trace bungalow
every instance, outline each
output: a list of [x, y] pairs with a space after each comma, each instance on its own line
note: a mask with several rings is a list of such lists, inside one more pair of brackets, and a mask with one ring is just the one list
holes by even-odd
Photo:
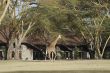
[[[79, 38], [75, 36], [66, 36], [69, 37], [68, 39], [64, 41], [62, 40], [59, 41], [56, 46], [57, 58], [55, 59], [64, 59], [68, 60], [72, 59], [70, 60], [77, 59], [94, 59], [94, 51], [90, 51], [88, 48], [87, 44], [82, 44], [81, 39], [79, 41]], [[30, 37], [28, 38], [22, 42], [21, 48], [19, 50], [19, 56], [21, 60], [44, 60], [45, 58], [46, 44], [48, 43], [44, 42], [41, 38], [32, 39], [34, 38]], [[0, 60], [2, 60], [6, 59], [7, 48], [6, 44], [6, 40], [1, 37], [0, 38]], [[106, 54], [105, 52], [104, 57], [106, 59], [110, 59], [110, 50], [108, 49], [105, 50]], [[13, 57], [14, 60], [14, 48], [13, 47], [12, 52], [11, 56]], [[106, 48], [110, 48], [109, 46]], [[37, 42], [38, 41], [40, 42]]]

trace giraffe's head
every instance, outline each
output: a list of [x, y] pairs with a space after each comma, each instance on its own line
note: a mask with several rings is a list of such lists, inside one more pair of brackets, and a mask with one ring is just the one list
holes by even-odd
[[61, 35], [58, 35], [58, 38], [61, 39]]

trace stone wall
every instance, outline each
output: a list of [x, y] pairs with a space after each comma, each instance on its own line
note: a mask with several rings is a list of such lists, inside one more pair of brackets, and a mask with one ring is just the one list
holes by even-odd
[[22, 60], [33, 60], [33, 49], [31, 49], [24, 45], [21, 46], [22, 55], [20, 56], [22, 56]]

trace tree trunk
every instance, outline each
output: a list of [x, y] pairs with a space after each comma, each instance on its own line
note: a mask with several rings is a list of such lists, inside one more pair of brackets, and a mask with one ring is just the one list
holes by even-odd
[[16, 47], [15, 50], [15, 60], [20, 60], [19, 53], [19, 49], [21, 48]]
[[20, 60], [19, 56], [19, 52], [20, 46], [17, 46], [17, 44], [14, 48], [13, 44], [15, 43], [11, 42], [10, 43], [7, 53], [7, 59], [10, 60], [15, 59], [16, 60]]
[[7, 60], [11, 60], [12, 58], [12, 52], [11, 48], [8, 48], [7, 53]]
[[95, 59], [102, 59], [102, 57], [99, 44], [96, 45], [95, 54]]
[[15, 40], [15, 58], [16, 60], [20, 60], [19, 54], [21, 43], [19, 43], [19, 41], [16, 37]]
[[98, 32], [95, 38], [95, 59], [102, 59], [101, 50], [100, 49], [101, 46], [100, 42], [101, 44], [99, 34]]
[[7, 60], [10, 60], [11, 58], [11, 52], [10, 48], [8, 48], [7, 53]]
[[95, 59], [102, 59], [102, 56], [101, 55], [96, 52], [98, 51], [95, 51]]
[[12, 55], [14, 51], [13, 41], [9, 41], [9, 44], [7, 52], [7, 59], [10, 60], [15, 57], [14, 56], [14, 54], [12, 57]]

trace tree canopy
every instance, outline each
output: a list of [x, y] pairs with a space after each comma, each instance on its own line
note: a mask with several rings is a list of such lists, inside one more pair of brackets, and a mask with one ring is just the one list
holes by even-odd
[[[94, 43], [92, 44], [94, 48], [91, 48], [91, 50], [95, 50], [98, 58], [102, 58], [104, 53], [104, 51], [110, 38], [110, 21], [109, 23], [110, 15], [110, 1], [108, 0], [37, 0], [33, 1], [29, 0], [1, 0], [0, 7], [0, 33], [4, 38], [8, 44], [8, 48], [10, 44], [10, 42], [15, 42], [19, 43], [19, 48], [21, 44], [27, 37], [31, 37], [35, 36], [34, 38], [40, 37], [40, 38], [46, 42], [50, 41], [50, 38], [52, 38], [58, 34], [62, 34], [63, 36], [71, 34], [72, 35], [78, 37], [80, 37], [81, 41], [85, 43], [84, 44], [92, 43], [90, 42]], [[34, 4], [37, 5], [34, 7], [30, 6]], [[66, 37], [62, 38], [65, 39], [65, 38]]]

